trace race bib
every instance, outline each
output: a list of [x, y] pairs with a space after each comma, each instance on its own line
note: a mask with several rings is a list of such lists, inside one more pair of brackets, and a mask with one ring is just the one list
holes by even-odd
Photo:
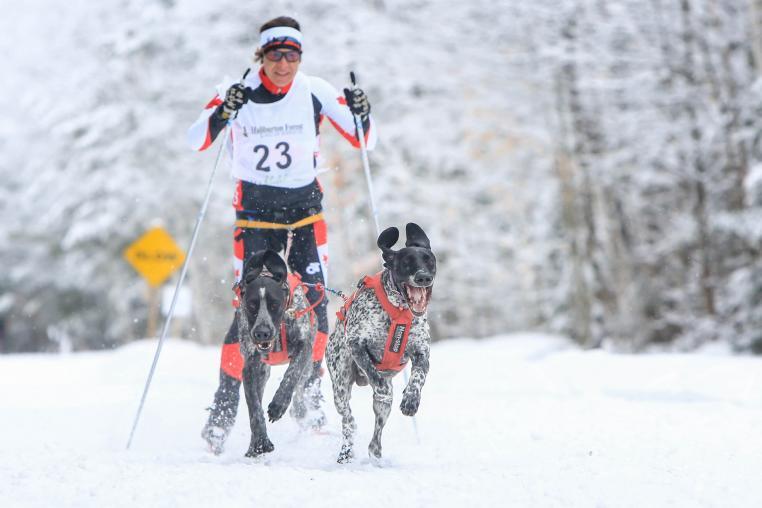
[[314, 159], [316, 151], [316, 137], [312, 99], [308, 80], [298, 72], [292, 87], [283, 99], [271, 104], [256, 104], [249, 102], [240, 110], [238, 116], [232, 125], [233, 133], [233, 177], [257, 184], [291, 188], [302, 187], [311, 183], [315, 177]]

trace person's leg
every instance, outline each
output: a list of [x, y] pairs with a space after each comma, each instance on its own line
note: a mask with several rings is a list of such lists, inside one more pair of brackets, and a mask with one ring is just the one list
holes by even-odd
[[225, 441], [235, 421], [239, 403], [242, 375], [243, 359], [240, 354], [238, 339], [238, 321], [236, 315], [226, 335], [222, 349], [219, 378], [219, 385], [214, 395], [213, 403], [209, 408], [209, 417], [202, 431], [202, 437], [208, 444], [210, 448], [216, 455], [223, 451]]
[[[304, 282], [312, 284], [320, 283], [325, 285], [327, 280], [327, 236], [325, 222], [321, 220], [313, 224], [294, 230], [293, 242], [289, 255], [288, 264], [292, 271], [299, 273]], [[322, 300], [315, 308], [317, 319], [318, 334], [316, 338], [316, 346], [313, 351], [313, 361], [322, 362], [328, 335], [328, 323], [327, 310], [328, 296], [310, 286], [307, 297], [311, 304], [315, 302], [322, 296]]]
[[[293, 241], [289, 255], [288, 263], [293, 271], [299, 273], [303, 281], [310, 284], [320, 283], [325, 285], [327, 260], [327, 239], [325, 222], [321, 220], [313, 224], [294, 230]], [[319, 429], [325, 422], [325, 417], [321, 407], [323, 399], [320, 387], [320, 379], [322, 375], [322, 362], [328, 337], [327, 295], [311, 286], [307, 293], [307, 298], [312, 305], [322, 297], [322, 301], [314, 308], [317, 319], [317, 333], [312, 357], [313, 363], [311, 376], [305, 385], [304, 399], [308, 410], [309, 425]]]

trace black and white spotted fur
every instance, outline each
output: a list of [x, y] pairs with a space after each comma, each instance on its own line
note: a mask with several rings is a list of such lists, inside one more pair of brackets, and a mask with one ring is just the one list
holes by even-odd
[[[377, 298], [372, 288], [359, 289], [345, 316], [346, 324], [339, 319], [327, 345], [326, 357], [327, 365], [332, 380], [335, 405], [342, 418], [342, 445], [338, 460], [341, 464], [353, 458], [354, 433], [356, 426], [349, 403], [353, 386], [370, 384], [373, 391], [373, 408], [375, 415], [375, 429], [369, 448], [370, 458], [381, 458], [381, 435], [392, 407], [392, 378], [398, 371], [379, 371], [375, 366], [383, 356], [391, 320]], [[404, 356], [405, 360], [412, 361], [411, 375], [402, 397], [400, 408], [403, 414], [413, 417], [418, 409], [422, 390], [429, 367], [430, 337], [426, 311], [436, 270], [436, 261], [427, 237], [419, 226], [410, 222], [406, 228], [407, 239], [405, 248], [394, 252], [391, 248], [400, 236], [397, 228], [389, 228], [379, 236], [377, 244], [382, 251], [385, 262], [382, 278], [384, 289], [391, 303], [399, 307], [407, 305], [413, 312], [413, 320]]]
[[244, 358], [243, 379], [244, 390], [249, 414], [251, 440], [246, 456], [252, 457], [273, 451], [274, 447], [267, 434], [262, 401], [264, 389], [270, 374], [270, 366], [262, 361], [263, 356], [273, 348], [274, 341], [280, 338], [281, 320], [285, 320], [288, 352], [290, 361], [280, 384], [267, 410], [270, 422], [275, 422], [282, 417], [294, 397], [294, 404], [304, 406], [304, 387], [310, 373], [312, 349], [316, 333], [316, 324], [312, 323], [308, 313], [296, 318], [295, 313], [308, 307], [309, 303], [300, 286], [296, 288], [290, 306], [286, 308], [289, 293], [286, 264], [276, 252], [269, 250], [258, 252], [247, 262], [241, 284], [241, 304], [238, 309], [239, 319], [240, 351]]

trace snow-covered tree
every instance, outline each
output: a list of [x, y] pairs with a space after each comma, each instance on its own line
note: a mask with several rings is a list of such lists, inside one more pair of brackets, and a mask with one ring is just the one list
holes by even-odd
[[[238, 77], [250, 63], [260, 23], [287, 12], [301, 21], [305, 37], [304, 72], [320, 75], [341, 89], [354, 69], [369, 96], [381, 139], [370, 159], [381, 227], [417, 222], [428, 232], [440, 263], [430, 317], [436, 337], [484, 336], [511, 329], [536, 328], [568, 333], [585, 346], [633, 351], [655, 342], [690, 348], [712, 338], [728, 341], [740, 349], [759, 348], [758, 323], [762, 318], [759, 216], [762, 157], [761, 112], [762, 6], [758, 0], [655, 0], [426, 1], [375, 0], [347, 5], [337, 0], [275, 2], [253, 9], [231, 0], [110, 0], [94, 4], [80, 0], [39, 10], [19, 5], [1, 23], [0, 48], [9, 61], [0, 92], [12, 99], [0, 124], [2, 186], [0, 190], [0, 311], [4, 340], [0, 350], [98, 347], [123, 343], [146, 333], [146, 286], [122, 259], [123, 249], [159, 220], [183, 247], [187, 245], [217, 148], [198, 154], [184, 147], [184, 133], [224, 76]], [[328, 285], [349, 292], [361, 275], [381, 268], [360, 157], [324, 123], [322, 163], [331, 250]], [[231, 182], [220, 175], [187, 279], [194, 295], [194, 313], [184, 332], [198, 341], [218, 342], [230, 318]]]

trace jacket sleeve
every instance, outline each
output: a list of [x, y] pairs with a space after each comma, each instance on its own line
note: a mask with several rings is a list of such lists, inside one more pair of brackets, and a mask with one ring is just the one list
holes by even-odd
[[[360, 148], [359, 136], [357, 134], [354, 117], [346, 104], [345, 98], [331, 85], [322, 79], [313, 77], [311, 83], [312, 92], [322, 105], [321, 115], [325, 116], [337, 130], [353, 147]], [[377, 139], [375, 123], [371, 114], [363, 126], [365, 136], [366, 148], [371, 151], [376, 145]]]
[[218, 111], [222, 101], [217, 94], [205, 107], [196, 121], [190, 127], [187, 132], [187, 143], [193, 150], [202, 151], [210, 146], [225, 126], [226, 121], [220, 117]]

